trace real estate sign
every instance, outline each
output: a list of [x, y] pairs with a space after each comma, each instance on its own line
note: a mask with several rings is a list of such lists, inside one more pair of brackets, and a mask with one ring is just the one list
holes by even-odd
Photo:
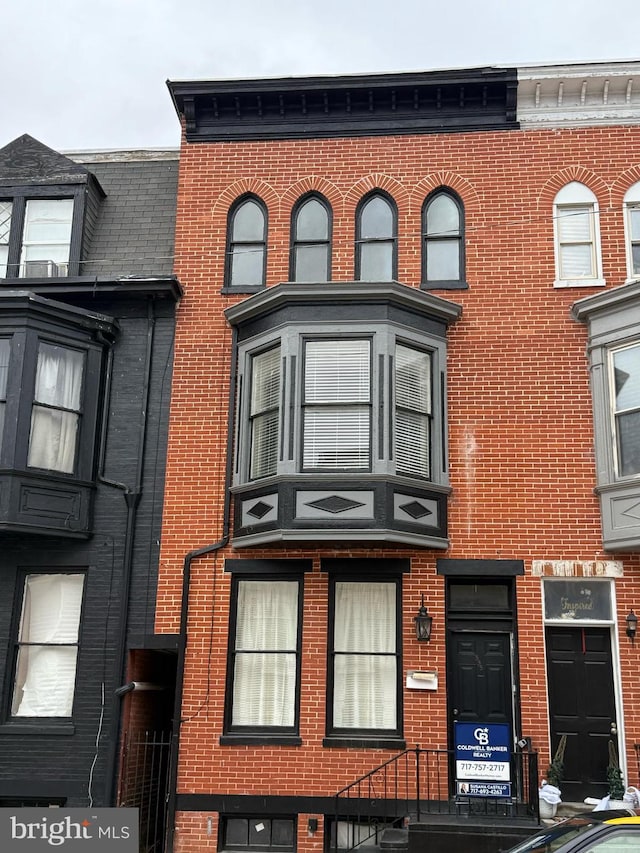
[[455, 723], [454, 736], [456, 788], [458, 794], [470, 796], [495, 797], [507, 797], [511, 796], [510, 726], [506, 724]]

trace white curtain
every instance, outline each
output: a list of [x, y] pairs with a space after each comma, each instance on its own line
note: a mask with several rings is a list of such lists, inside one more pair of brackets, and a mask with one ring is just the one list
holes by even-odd
[[28, 460], [28, 466], [71, 473], [74, 469], [84, 362], [84, 355], [80, 352], [57, 346], [42, 343], [39, 348]]
[[335, 592], [334, 671], [333, 723], [335, 728], [393, 729], [397, 726], [396, 600], [396, 584], [387, 582], [337, 582]]
[[12, 710], [13, 716], [46, 717], [71, 716], [73, 700], [77, 657], [77, 647], [84, 579], [80, 574], [64, 575], [45, 574], [27, 576], [26, 580], [19, 635], [19, 645]]
[[295, 706], [298, 616], [298, 581], [239, 581], [238, 593], [232, 725], [237, 726], [268, 726], [291, 727], [295, 721]]

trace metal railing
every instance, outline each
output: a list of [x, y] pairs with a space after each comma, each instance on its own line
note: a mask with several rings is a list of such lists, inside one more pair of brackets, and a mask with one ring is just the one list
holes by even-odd
[[164, 842], [165, 807], [168, 782], [170, 732], [158, 731], [138, 731], [125, 734], [124, 740], [121, 775], [118, 805], [125, 807], [135, 807], [139, 809], [139, 853], [162, 853]]
[[479, 797], [457, 793], [454, 768], [455, 762], [453, 750], [428, 750], [417, 747], [401, 752], [345, 787], [335, 795], [335, 824], [332, 834], [332, 849], [344, 851], [352, 849], [367, 840], [380, 834], [381, 827], [400, 827], [412, 822], [419, 822], [431, 815], [470, 815], [495, 819], [525, 818], [539, 823], [538, 794], [538, 754], [534, 752], [514, 752], [510, 754], [511, 776], [511, 795], [507, 797]]

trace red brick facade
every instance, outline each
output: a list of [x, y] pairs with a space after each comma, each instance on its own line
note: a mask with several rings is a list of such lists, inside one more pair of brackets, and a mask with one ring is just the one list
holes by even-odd
[[[319, 558], [408, 557], [411, 571], [403, 577], [403, 670], [437, 670], [437, 691], [404, 690], [403, 732], [407, 745], [433, 749], [448, 747], [445, 578], [436, 573], [436, 559], [524, 561], [524, 575], [516, 577], [519, 722], [517, 734], [531, 737], [543, 769], [549, 757], [549, 727], [541, 576], [554, 572], [551, 561], [567, 561], [567, 577], [580, 577], [583, 563], [620, 560], [623, 572], [615, 580], [616, 623], [612, 628], [614, 669], [619, 670], [618, 711], [630, 782], [637, 781], [633, 744], [640, 739], [636, 680], [640, 653], [625, 635], [625, 615], [640, 604], [640, 561], [638, 553], [615, 554], [603, 551], [599, 503], [595, 495], [594, 436], [585, 326], [570, 316], [572, 303], [595, 292], [591, 287], [555, 289], [553, 199], [559, 188], [574, 180], [585, 184], [598, 199], [603, 270], [607, 289], [623, 285], [627, 279], [623, 211], [623, 195], [640, 177], [640, 126], [598, 126], [575, 128], [221, 142], [182, 142], [175, 270], [186, 291], [178, 315], [156, 632], [178, 633], [185, 554], [222, 539], [233, 337], [223, 311], [248, 295], [221, 292], [224, 280], [227, 215], [233, 202], [248, 191], [261, 198], [268, 211], [267, 287], [288, 280], [291, 213], [296, 200], [311, 190], [324, 194], [333, 211], [332, 281], [354, 280], [354, 219], [358, 203], [369, 190], [382, 189], [392, 197], [398, 208], [398, 281], [418, 289], [421, 281], [421, 209], [427, 195], [439, 186], [453, 189], [464, 203], [467, 290], [434, 292], [462, 306], [462, 316], [448, 329], [449, 550], [351, 543], [330, 547], [312, 542], [244, 549], [225, 548], [192, 560], [177, 793], [328, 797], [393, 754], [383, 750], [324, 748], [326, 699], [328, 578], [320, 569]], [[305, 576], [300, 715], [301, 746], [222, 745], [231, 578], [223, 563], [230, 558], [313, 560], [313, 571]], [[183, 853], [216, 849], [218, 814], [198, 810], [178, 812], [176, 849]], [[418, 644], [412, 624], [422, 593], [434, 620], [432, 641]], [[303, 853], [322, 850], [322, 832], [307, 835], [307, 814], [298, 815], [298, 849]]]

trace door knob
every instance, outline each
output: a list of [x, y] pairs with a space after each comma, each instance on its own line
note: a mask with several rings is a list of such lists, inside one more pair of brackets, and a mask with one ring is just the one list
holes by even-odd
[[613, 735], [617, 735], [618, 731], [617, 730], [617, 726], [616, 722], [611, 722], [610, 727], [610, 734]]

